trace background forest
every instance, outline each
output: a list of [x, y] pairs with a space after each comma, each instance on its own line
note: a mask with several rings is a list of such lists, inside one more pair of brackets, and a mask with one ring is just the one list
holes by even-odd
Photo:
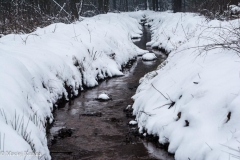
[[148, 10], [160, 11], [173, 10], [173, 12], [199, 12], [205, 15], [213, 17], [218, 17], [227, 13], [223, 11], [228, 10], [228, 7], [233, 4], [237, 5], [240, 0], [0, 0], [0, 34], [4, 35], [11, 33], [28, 33], [34, 31], [38, 27], [43, 27], [52, 23], [61, 22], [66, 23], [70, 23], [80, 19], [81, 16], [90, 17], [99, 14], [110, 12], [122, 12], [142, 10]]

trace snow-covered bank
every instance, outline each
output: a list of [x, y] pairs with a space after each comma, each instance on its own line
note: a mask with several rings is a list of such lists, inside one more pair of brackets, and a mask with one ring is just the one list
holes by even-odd
[[240, 105], [240, 75], [240, 59], [236, 52], [219, 48], [207, 51], [202, 48], [195, 47], [210, 44], [221, 36], [235, 39], [229, 35], [222, 35], [222, 29], [218, 28], [219, 26], [232, 28], [227, 26], [239, 25], [238, 20], [227, 22], [222, 22], [215, 20], [207, 22], [204, 17], [199, 16], [189, 13], [164, 13], [146, 14], [148, 23], [150, 26], [153, 34], [152, 41], [147, 44], [153, 47], [162, 48], [171, 53], [168, 58], [164, 63], [159, 66], [157, 70], [147, 74], [141, 80], [137, 92], [133, 97], [134, 101], [133, 107], [140, 131], [159, 136], [159, 142], [164, 144], [169, 143], [168, 151], [175, 154], [175, 159], [180, 160], [214, 160], [239, 159], [240, 153], [239, 149], [240, 133]]
[[[77, 95], [84, 85], [88, 87], [92, 87], [98, 85], [98, 80], [109, 77], [122, 75], [121, 66], [125, 64], [131, 59], [139, 54], [147, 52], [140, 49], [133, 44], [131, 38], [141, 36], [141, 27], [136, 20], [126, 15], [116, 14], [108, 14], [85, 19], [84, 21], [73, 24], [54, 24], [44, 28], [40, 28], [34, 33], [23, 35], [7, 35], [0, 39], [0, 95], [1, 99], [0, 104], [0, 159], [40, 159], [36, 156], [26, 155], [25, 151], [37, 153], [41, 155], [41, 159], [50, 159], [50, 155], [47, 146], [45, 127], [47, 117], [51, 123], [53, 119], [52, 112], [53, 106], [63, 95], [67, 100], [68, 94], [66, 87], [72, 90], [70, 97]], [[8, 150], [13, 154], [17, 153], [21, 155], [10, 156]]]

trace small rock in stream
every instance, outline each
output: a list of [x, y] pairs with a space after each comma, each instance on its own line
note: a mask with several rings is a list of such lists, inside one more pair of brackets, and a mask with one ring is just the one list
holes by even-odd
[[114, 122], [118, 122], [122, 121], [114, 117], [109, 119], [111, 120], [109, 121]]
[[70, 137], [71, 137], [72, 133], [73, 133], [73, 129], [63, 128], [59, 130], [57, 136], [63, 139], [63, 138]]
[[73, 132], [73, 129], [66, 128], [62, 128], [56, 132], [58, 133], [54, 135], [53, 136], [51, 139], [51, 143], [52, 145], [56, 143], [58, 140], [59, 139], [63, 139], [67, 137], [71, 137]]

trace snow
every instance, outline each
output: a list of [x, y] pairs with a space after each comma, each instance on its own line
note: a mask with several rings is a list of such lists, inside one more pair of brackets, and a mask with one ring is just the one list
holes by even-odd
[[239, 14], [240, 12], [240, 7], [235, 5], [231, 5], [229, 6], [229, 10], [230, 10], [232, 14]]
[[[132, 43], [131, 37], [140, 37], [142, 27], [139, 25], [138, 21], [124, 14], [107, 14], [84, 19], [82, 22], [78, 22], [71, 24], [63, 24], [61, 23], [53, 24], [44, 28], [38, 28], [35, 32], [28, 34], [11, 34], [0, 38], [0, 77], [1, 81], [0, 86], [0, 127], [0, 131], [1, 151], [5, 151], [19, 152], [23, 153], [24, 151], [35, 152], [40, 152], [42, 155], [41, 159], [50, 159], [50, 154], [47, 147], [46, 132], [46, 123], [48, 118], [50, 123], [53, 121], [53, 105], [63, 96], [67, 99], [78, 94], [84, 87], [93, 87], [97, 85], [99, 80], [109, 77], [124, 75], [121, 71], [121, 66], [125, 64], [131, 59], [140, 54], [146, 53], [146, 51], [140, 49]], [[6, 160], [15, 159], [17, 157], [1, 154], [0, 158]], [[35, 156], [20, 156], [19, 159], [39, 159]], [[67, 86], [72, 89], [72, 93], [68, 93], [64, 86]]]
[[100, 100], [109, 100], [110, 98], [107, 94], [103, 93], [99, 95], [98, 98]]
[[132, 120], [128, 123], [131, 125], [136, 125], [137, 123], [137, 121], [133, 120]]
[[[240, 110], [238, 106], [240, 102], [240, 90], [239, 77], [240, 59], [236, 52], [219, 48], [207, 51], [202, 48], [196, 48], [196, 46], [209, 44], [220, 35], [237, 41], [233, 34], [222, 35], [222, 30], [214, 27], [230, 27], [239, 25], [238, 20], [233, 20], [229, 22], [214, 20], [207, 22], [204, 17], [191, 13], [169, 13], [165, 12], [157, 13], [150, 11], [100, 15], [92, 18], [84, 18], [84, 21], [71, 24], [53, 24], [44, 28], [38, 28], [35, 32], [23, 35], [13, 34], [0, 38], [0, 99], [0, 142], [1, 150], [0, 159], [15, 160], [16, 156], [7, 156], [7, 151], [24, 153], [17, 159], [40, 159], [36, 156], [25, 156], [24, 151], [40, 153], [43, 159], [50, 159], [50, 154], [47, 145], [45, 125], [48, 117], [49, 122], [53, 122], [53, 105], [63, 96], [68, 100], [68, 94], [65, 85], [72, 89], [70, 96], [76, 96], [84, 87], [93, 87], [98, 85], [98, 80], [110, 77], [124, 75], [121, 71], [121, 66], [134, 57], [149, 52], [140, 49], [133, 44], [132, 39], [141, 36], [141, 26], [138, 22], [145, 16], [147, 20], [147, 25], [151, 26], [152, 40], [146, 45], [165, 50], [169, 54], [168, 59], [155, 70], [145, 75], [140, 81], [140, 85], [133, 97], [134, 101], [133, 107], [140, 133], [144, 131], [148, 134], [159, 135], [159, 143], [169, 143], [168, 151], [175, 154], [175, 159], [180, 160], [186, 159], [197, 160], [217, 160], [237, 159], [240, 155], [239, 149], [240, 133]], [[211, 37], [206, 40], [202, 37]]]
[[189, 41], [189, 39], [193, 38], [195, 35], [197, 30], [201, 25], [206, 23], [204, 18], [200, 16], [195, 16], [195, 14], [193, 13], [178, 13], [178, 14], [163, 12], [165, 13], [159, 14], [151, 14], [154, 16], [148, 17], [148, 24], [151, 25], [151, 31], [153, 32], [151, 40], [152, 41], [147, 43], [147, 46], [155, 47], [160, 49], [164, 49], [168, 53], [172, 51], [177, 49], [180, 46]]
[[155, 60], [157, 58], [155, 54], [153, 53], [147, 53], [142, 56], [142, 60], [149, 61]]
[[126, 110], [128, 110], [133, 106], [130, 105], [129, 104], [126, 108]]
[[126, 12], [121, 14], [126, 15], [127, 15], [135, 19], [140, 23], [141, 23], [141, 20], [146, 18], [147, 15], [150, 15], [156, 13], [153, 11], [149, 10], [145, 11], [147, 10], [141, 11], [142, 10], [135, 12]]
[[240, 155], [239, 149], [240, 131], [240, 110], [239, 106], [240, 100], [240, 84], [239, 77], [240, 59], [238, 55], [235, 51], [218, 48], [206, 51], [206, 48], [196, 47], [208, 44], [212, 44], [215, 39], [219, 40], [219, 35], [228, 39], [236, 40], [235, 36], [228, 32], [223, 34], [223, 29], [218, 28], [219, 26], [229, 28], [239, 25], [238, 20], [226, 21], [221, 22], [217, 20], [206, 21], [204, 17], [191, 13], [173, 13], [162, 12], [147, 14], [146, 12], [147, 22], [151, 27], [152, 35], [152, 40], [147, 45], [166, 50], [169, 55], [166, 61], [160, 65], [156, 70], [149, 73], [140, 79], [140, 84], [134, 96], [133, 113], [136, 117], [140, 132], [159, 136], [159, 142], [163, 144], [169, 143], [168, 151], [175, 154], [175, 160], [183, 160], [187, 159], [196, 160], [216, 160], [237, 159]]

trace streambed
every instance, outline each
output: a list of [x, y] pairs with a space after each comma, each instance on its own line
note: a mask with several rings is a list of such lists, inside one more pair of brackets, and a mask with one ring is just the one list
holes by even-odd
[[[143, 49], [147, 49], [156, 54], [158, 58], [154, 61], [142, 61], [141, 57], [138, 57], [135, 62], [128, 67], [124, 69], [124, 76], [104, 80], [97, 87], [83, 91], [78, 97], [57, 109], [54, 113], [55, 120], [49, 134], [48, 138], [51, 155], [53, 160], [89, 159], [153, 159], [172, 160], [175, 158], [162, 149], [156, 147], [154, 143], [148, 142], [133, 134], [132, 130], [137, 130], [137, 126], [129, 126], [128, 121], [135, 119], [130, 116], [126, 117], [126, 113], [122, 111], [129, 105], [132, 105], [133, 101], [131, 99], [135, 92], [139, 84], [139, 79], [149, 72], [156, 69], [159, 64], [165, 60], [168, 57], [163, 53], [146, 48], [146, 44], [151, 38], [150, 28], [144, 27], [142, 39], [134, 40], [136, 45]], [[96, 100], [97, 96], [104, 92], [111, 96], [112, 100], [108, 101], [102, 102]], [[62, 130], [63, 134], [59, 136], [59, 130]]]

